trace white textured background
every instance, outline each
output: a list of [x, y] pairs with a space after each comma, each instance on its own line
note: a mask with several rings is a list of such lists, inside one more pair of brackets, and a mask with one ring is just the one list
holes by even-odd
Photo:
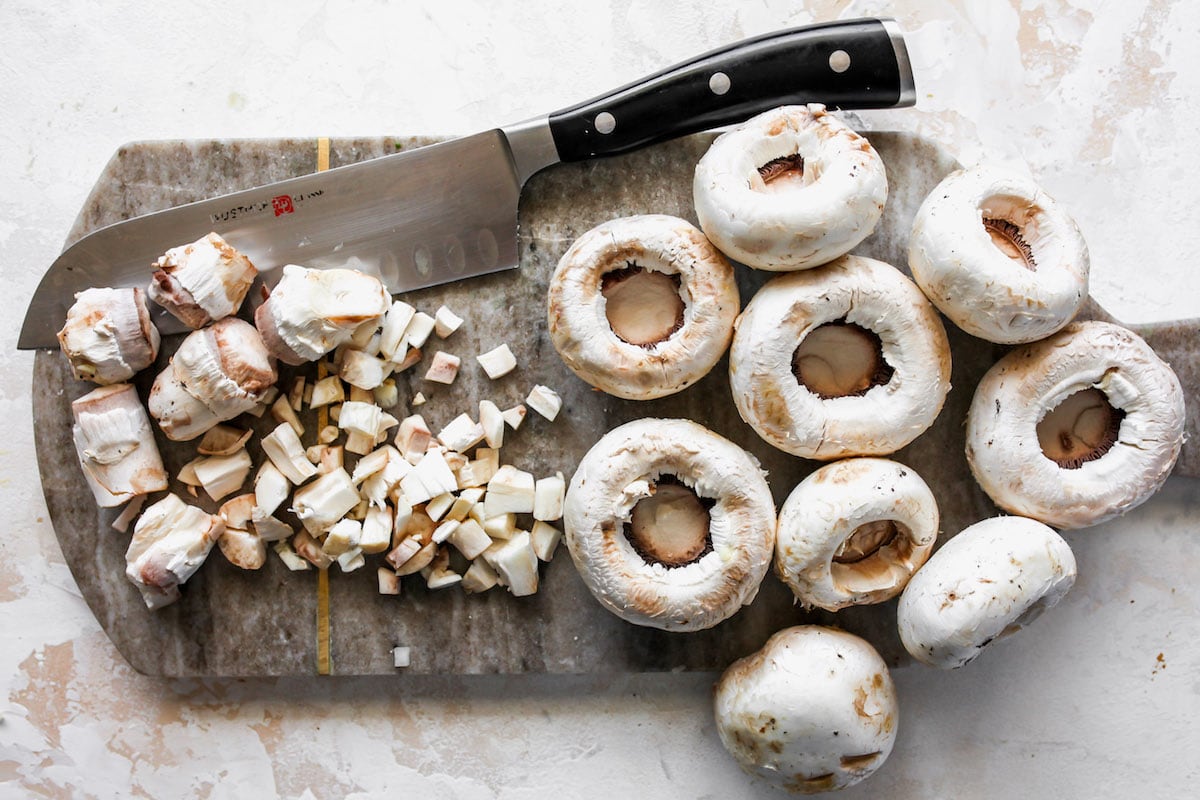
[[[87, 3], [62, 0], [3, 0], [0, 9], [0, 260], [5, 296], [0, 353], [0, 506], [6, 513], [0, 548], [0, 797], [375, 797], [390, 789], [425, 797], [772, 797], [777, 793], [744, 777], [722, 751], [710, 717], [711, 674], [584, 678], [215, 681], [160, 681], [137, 676], [117, 655], [82, 601], [58, 550], [37, 485], [28, 393], [33, 357], [13, 349], [24, 306], [105, 162], [120, 143], [145, 138], [464, 133], [552, 110], [714, 46], [787, 25], [883, 12], [901, 19], [918, 75], [918, 109], [860, 114], [866, 126], [918, 131], [970, 161], [986, 156], [1025, 166], [1074, 213], [1093, 250], [1093, 292], [1110, 311], [1130, 321], [1200, 316], [1200, 190], [1194, 177], [1200, 141], [1200, 3], [1043, 0], [697, 3], [626, 0], [483, 2]], [[1079, 562], [1080, 582], [1059, 608], [962, 671], [946, 674], [912, 666], [896, 672], [903, 710], [897, 748], [879, 774], [841, 797], [1191, 797], [1200, 776], [1200, 482], [1173, 478], [1154, 500], [1116, 523], [1068, 535]]]

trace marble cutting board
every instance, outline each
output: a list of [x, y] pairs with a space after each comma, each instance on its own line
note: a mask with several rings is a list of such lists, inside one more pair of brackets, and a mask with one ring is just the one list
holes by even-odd
[[[560, 391], [564, 410], [552, 424], [531, 413], [522, 429], [507, 434], [502, 458], [540, 476], [560, 471], [569, 477], [579, 458], [602, 433], [630, 419], [652, 416], [693, 418], [752, 451], [767, 471], [777, 505], [816, 464], [771, 449], [740, 420], [732, 403], [724, 360], [702, 381], [673, 397], [647, 402], [622, 401], [595, 391], [567, 371], [547, 338], [544, 300], [548, 278], [559, 258], [577, 235], [610, 218], [639, 213], [668, 213], [696, 222], [691, 201], [691, 171], [713, 137], [701, 134], [614, 159], [549, 168], [527, 183], [520, 205], [521, 269], [407, 294], [406, 300], [431, 314], [443, 301], [467, 320], [462, 329], [436, 347], [461, 356], [465, 368], [452, 388], [422, 381], [423, 365], [398, 376], [400, 403], [393, 413], [401, 418], [416, 391], [430, 398], [420, 410], [434, 430], [486, 397], [505, 407], [519, 401], [536, 382]], [[712, 630], [679, 635], [629, 625], [606, 612], [587, 593], [564, 546], [542, 572], [542, 588], [531, 598], [514, 598], [498, 590], [470, 597], [456, 588], [430, 593], [417, 576], [405, 579], [402, 597], [378, 596], [374, 574], [379, 555], [358, 572], [329, 574], [332, 674], [394, 674], [392, 647], [411, 647], [411, 673], [479, 673], [715, 670], [756, 649], [777, 629], [801, 622], [833, 623], [869, 639], [893, 667], [908, 661], [895, 632], [895, 601], [836, 613], [802, 611], [774, 575], [768, 575], [754, 603]], [[151, 614], [123, 573], [128, 536], [109, 527], [117, 511], [96, 509], [76, 462], [70, 435], [70, 402], [93, 387], [75, 380], [58, 351], [37, 352], [33, 382], [35, 436], [44, 495], [64, 555], [87, 603], [120, 652], [140, 672], [157, 675], [257, 676], [313, 674], [317, 671], [317, 574], [289, 572], [272, 553], [262, 571], [246, 572], [229, 565], [216, 548], [176, 604]], [[167, 207], [315, 170], [315, 140], [272, 140], [136, 143], [121, 148], [105, 169], [70, 234], [69, 242], [102, 225]], [[963, 422], [975, 383], [1006, 348], [973, 339], [947, 324], [954, 360], [953, 389], [935, 426], [893, 457], [919, 471], [939, 499], [943, 539], [996, 510], [970, 477], [963, 450]], [[902, 267], [911, 218], [927, 192], [955, 166], [952, 158], [933, 143], [906, 134], [876, 133], [869, 137], [888, 167], [889, 202], [877, 231], [855, 251]], [[1192, 387], [1200, 383], [1196, 346], [1200, 320], [1139, 329]], [[394, 152], [433, 141], [412, 137], [332, 140], [331, 167]], [[490, 382], [474, 364], [474, 354], [507, 341], [521, 366], [500, 381]], [[158, 439], [171, 474], [195, 455], [194, 443], [172, 443]], [[738, 267], [743, 306], [769, 276]], [[136, 382], [143, 397], [179, 340], [172, 336], [154, 370], [145, 370]], [[1186, 446], [1177, 472], [1200, 475], [1200, 445]], [[1196, 403], [1190, 403], [1189, 432], [1200, 428]], [[266, 431], [274, 423], [246, 418], [239, 421]], [[255, 464], [262, 455], [252, 440]]]

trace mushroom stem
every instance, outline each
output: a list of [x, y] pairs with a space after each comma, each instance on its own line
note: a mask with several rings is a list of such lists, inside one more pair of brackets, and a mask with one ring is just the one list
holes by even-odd
[[985, 229], [993, 244], [1010, 259], [1030, 271], [1036, 271], [1037, 265], [1032, 253], [1032, 248], [1024, 237], [1020, 228], [1009, 220], [998, 218], [989, 218], [985, 217], [982, 221]]
[[605, 299], [605, 312], [609, 325], [618, 337], [629, 344], [649, 347], [667, 339], [682, 327], [684, 322], [684, 303], [680, 293], [681, 279], [678, 274], [669, 274], [639, 266], [631, 261], [626, 267], [606, 273], [601, 277], [601, 293]]
[[710, 510], [714, 504], [713, 500], [699, 497], [695, 492], [672, 477], [664, 475], [651, 485], [652, 494], [638, 501], [632, 511], [630, 522], [626, 525], [626, 536], [637, 553], [648, 562], [670, 567], [684, 566], [695, 561], [712, 549], [710, 530]]
[[1123, 411], [1113, 407], [1102, 390], [1091, 388], [1075, 392], [1054, 408], [1037, 424], [1037, 435], [1043, 454], [1065, 469], [1078, 469], [1088, 462], [1099, 458], [1106, 454], [1117, 441], [1121, 422], [1125, 415]]
[[881, 341], [874, 332], [843, 319], [815, 327], [802, 341], [794, 352], [792, 362], [793, 372], [799, 383], [823, 399], [862, 395], [874, 386], [888, 384], [895, 370], [883, 359]]
[[893, 520], [877, 520], [860, 525], [839, 546], [833, 558], [834, 563], [851, 564], [860, 562], [875, 554], [878, 550], [892, 542], [900, 532], [900, 525]]

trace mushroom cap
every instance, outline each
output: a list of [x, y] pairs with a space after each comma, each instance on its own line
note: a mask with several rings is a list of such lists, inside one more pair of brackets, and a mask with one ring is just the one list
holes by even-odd
[[[823, 460], [859, 455], [887, 455], [907, 445], [934, 423], [949, 390], [951, 366], [949, 343], [937, 313], [915, 284], [890, 265], [869, 258], [845, 256], [818, 269], [778, 276], [765, 283], [738, 318], [730, 356], [730, 385], [739, 414], [767, 443], [795, 455]], [[873, 386], [860, 395], [823, 399], [799, 383], [793, 371], [793, 357], [800, 342], [819, 326], [842, 319], [873, 332], [880, 339], [883, 360], [895, 371], [886, 384]]]
[[[725, 352], [733, 335], [733, 325], [740, 305], [733, 267], [696, 227], [684, 220], [666, 215], [641, 215], [606, 222], [580, 236], [562, 257], [551, 279], [548, 295], [549, 332], [555, 347], [569, 368], [586, 382], [610, 394], [627, 399], [651, 399], [679, 392], [707, 374]], [[604, 275], [632, 266], [679, 277], [679, 295], [683, 303], [683, 325], [663, 340], [643, 345], [626, 342], [614, 331], [607, 315], [607, 301], [602, 291]]]
[[[833, 611], [851, 605], [882, 602], [900, 593], [912, 575], [928, 558], [938, 534], [939, 515], [936, 501], [926, 482], [910, 467], [882, 458], [854, 458], [827, 464], [809, 475], [792, 491], [780, 510], [776, 538], [775, 571], [803, 604]], [[840, 549], [861, 527], [890, 521], [896, 523], [892, 539], [882, 539], [877, 551], [854, 563], [836, 562]]]
[[147, 409], [167, 438], [173, 441], [186, 441], [196, 438], [218, 424], [221, 420], [214, 411], [189, 392], [177, 376], [172, 365], [168, 365], [154, 380], [147, 402]]
[[72, 402], [73, 424], [72, 436], [84, 476], [99, 506], [104, 507], [117, 506], [134, 497], [168, 489], [168, 478], [146, 412], [133, 384], [112, 384], [97, 388]]
[[247, 257], [230, 245], [218, 233], [213, 232], [192, 243], [169, 249], [156, 263], [157, 268], [147, 289], [151, 298], [186, 325], [195, 329], [237, 313], [258, 272]]
[[67, 313], [64, 327], [57, 333], [61, 348], [71, 365], [74, 376], [79, 380], [89, 380], [101, 385], [120, 383], [155, 361], [160, 343], [160, 334], [150, 319], [145, 300], [145, 293], [139, 288], [90, 288], [75, 295], [75, 301]]
[[[1034, 518], [1059, 528], [1072, 529], [1090, 526], [1123, 514], [1148, 499], [1166, 480], [1179, 454], [1184, 438], [1184, 398], [1177, 376], [1138, 335], [1118, 325], [1097, 321], [1073, 322], [1052, 337], [1013, 350], [991, 367], [976, 389], [967, 417], [966, 455], [975, 479], [998, 506], [1011, 513]], [[1104, 454], [1075, 468], [1064, 468], [1046, 456], [1040, 447], [1036, 428], [1046, 415], [1070, 396], [1085, 389], [1100, 389], [1112, 407], [1124, 413], [1115, 442]]]
[[[770, 564], [774, 544], [775, 512], [770, 490], [757, 461], [740, 447], [691, 421], [678, 419], [643, 419], [623, 424], [602, 437], [582, 459], [571, 481], [564, 503], [565, 539], [577, 569], [592, 594], [610, 611], [631, 623], [673, 631], [690, 631], [708, 628], [733, 615], [741, 606], [751, 603]], [[649, 485], [663, 475], [673, 475], [700, 496], [715, 501], [709, 512], [711, 550], [685, 565], [672, 567], [646, 561], [635, 549], [624, 531], [637, 502], [653, 493]]]
[[[749, 266], [766, 270], [797, 270], [820, 265], [848, 252], [872, 232], [881, 215], [889, 191], [883, 162], [868, 141], [818, 104], [803, 106], [783, 106], [758, 115], [718, 137], [696, 166], [692, 194], [700, 226], [712, 242], [729, 256]], [[759, 170], [771, 161], [798, 154], [803, 158], [803, 179], [769, 190]]]
[[225, 528], [222, 518], [184, 502], [174, 494], [168, 494], [159, 501], [146, 508], [137, 521], [126, 555], [126, 577], [139, 589], [148, 608], [154, 610], [176, 601], [180, 595], [178, 587], [199, 569]]
[[220, 420], [230, 419], [258, 404], [278, 379], [273, 360], [256, 328], [239, 318], [227, 317], [207, 327], [189, 334], [172, 357], [172, 368], [185, 389], [210, 408]]
[[836, 629], [812, 625], [791, 627], [774, 634], [761, 650], [732, 664], [719, 679], [715, 691], [715, 716], [720, 740], [745, 771], [790, 791], [807, 794], [848, 787], [866, 778], [883, 764], [893, 747], [897, 729], [898, 703], [895, 687], [883, 659], [866, 640]]
[[368, 321], [382, 316], [391, 304], [391, 298], [381, 281], [375, 277], [352, 269], [313, 269], [295, 265], [285, 265], [278, 282], [265, 302], [255, 312], [255, 324], [272, 355], [285, 363], [294, 365], [315, 360], [351, 338], [356, 328]]
[[903, 645], [914, 658], [931, 666], [947, 669], [958, 668], [977, 657], [986, 645], [1023, 627], [1060, 600], [1075, 582], [1076, 562], [1068, 545], [1053, 529], [1029, 518], [1000, 516], [975, 523], [945, 543], [913, 577], [902, 594], [898, 607], [898, 628]]
[[[908, 252], [909, 266], [917, 283], [938, 309], [967, 333], [994, 342], [1012, 344], [1040, 340], [1065, 326], [1078, 313], [1088, 294], [1089, 258], [1086, 244], [1074, 220], [1028, 176], [986, 165], [956, 171], [939, 183], [922, 204], [915, 219]], [[1005, 220], [1018, 228], [1036, 268], [1031, 270], [997, 248], [984, 225], [984, 219]]]

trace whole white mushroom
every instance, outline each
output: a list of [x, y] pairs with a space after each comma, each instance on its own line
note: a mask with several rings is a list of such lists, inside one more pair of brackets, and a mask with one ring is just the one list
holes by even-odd
[[696, 166], [692, 194], [699, 223], [708, 238], [729, 256], [749, 266], [767, 270], [791, 271], [821, 265], [848, 252], [874, 230], [887, 199], [888, 185], [884, 164], [869, 142], [819, 104], [782, 107], [758, 115], [717, 138]]
[[830, 627], [798, 626], [782, 630], [771, 637], [761, 650], [730, 665], [717, 683], [714, 702], [717, 730], [724, 746], [746, 772], [789, 791], [808, 794], [848, 787], [865, 779], [882, 765], [893, 748], [898, 722], [898, 699], [886, 664], [870, 644], [856, 636]]
[[898, 627], [903, 646], [918, 661], [948, 670], [959, 667], [976, 658], [991, 642], [1020, 630], [1061, 600], [1075, 582], [1076, 562], [1067, 543], [1047, 525], [1022, 517], [995, 517], [971, 525], [941, 547], [908, 583], [898, 605]]

